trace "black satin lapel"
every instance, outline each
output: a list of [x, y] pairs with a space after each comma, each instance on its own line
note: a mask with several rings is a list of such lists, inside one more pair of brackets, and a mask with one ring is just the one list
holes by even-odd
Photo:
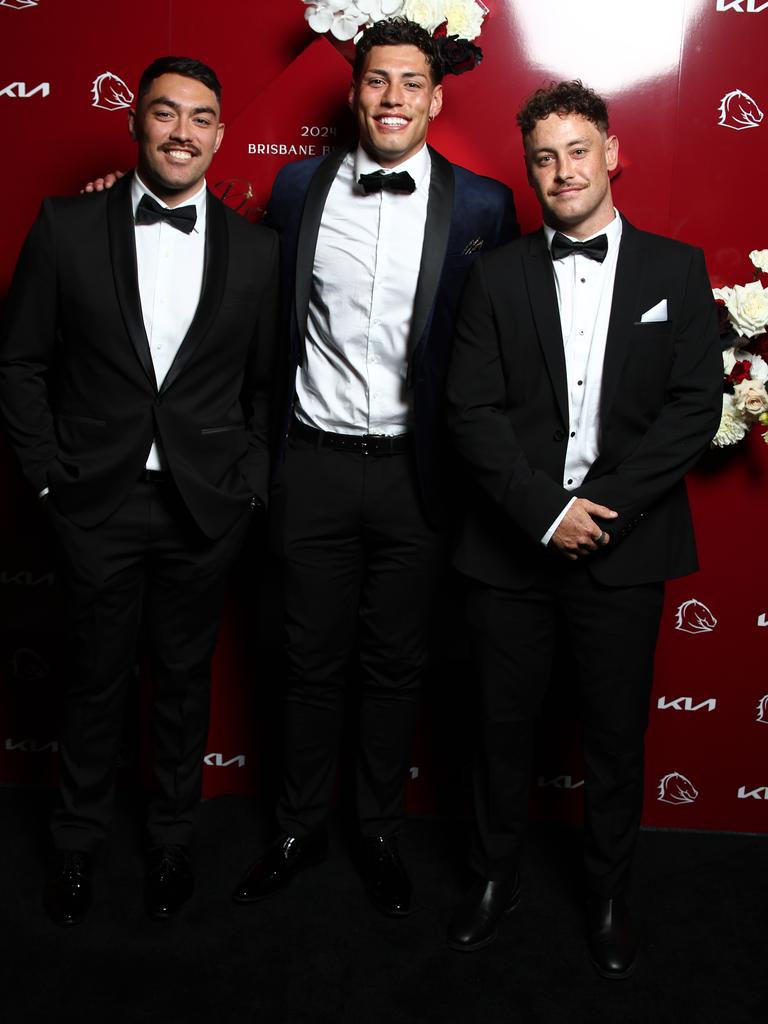
[[530, 237], [528, 251], [523, 260], [532, 310], [541, 346], [564, 425], [568, 423], [567, 374], [554, 273], [543, 229]]
[[454, 197], [454, 173], [451, 163], [430, 147], [431, 166], [429, 194], [421, 258], [409, 337], [408, 351], [414, 353], [421, 340], [430, 311], [433, 306], [443, 267], [453, 217]]
[[157, 388], [155, 375], [142, 315], [138, 279], [134, 228], [131, 204], [131, 187], [132, 175], [127, 175], [114, 186], [107, 197], [107, 216], [111, 261], [116, 293], [126, 329], [142, 366], [153, 387]]
[[205, 254], [203, 279], [200, 298], [194, 317], [161, 386], [161, 393], [168, 389], [182, 371], [212, 325], [221, 305], [228, 273], [229, 249], [229, 235], [224, 205], [209, 191], [207, 196]]
[[624, 219], [616, 270], [603, 367], [601, 403], [601, 418], [604, 423], [616, 390], [631, 339], [627, 325], [634, 322], [638, 297], [641, 293], [642, 261], [637, 231]]
[[321, 219], [327, 196], [339, 168], [347, 154], [347, 150], [341, 149], [320, 164], [311, 181], [307, 191], [297, 241], [295, 288], [295, 313], [300, 342], [300, 350], [303, 358], [303, 343], [312, 282], [314, 259]]

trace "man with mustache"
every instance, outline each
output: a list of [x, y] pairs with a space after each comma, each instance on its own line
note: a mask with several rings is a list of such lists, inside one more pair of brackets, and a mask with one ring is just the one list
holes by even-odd
[[676, 241], [638, 231], [613, 208], [610, 175], [618, 163], [618, 139], [610, 133], [605, 101], [578, 82], [563, 82], [535, 93], [518, 114], [529, 181], [542, 208], [544, 228], [478, 260], [462, 300], [448, 385], [449, 422], [454, 441], [474, 485], [454, 564], [468, 579], [468, 611], [481, 687], [482, 733], [475, 775], [476, 834], [471, 860], [478, 877], [448, 927], [449, 946], [462, 952], [481, 949], [495, 938], [499, 924], [519, 900], [518, 860], [526, 819], [534, 722], [547, 686], [555, 643], [568, 640], [583, 717], [585, 770], [585, 861], [588, 945], [595, 967], [604, 978], [626, 978], [635, 967], [637, 945], [626, 900], [642, 805], [644, 736], [665, 580], [697, 569], [695, 545], [684, 480], [720, 424], [722, 365], [712, 296], [701, 251]]
[[146, 898], [151, 917], [172, 916], [193, 893], [190, 848], [200, 794], [208, 715], [210, 668], [228, 571], [244, 540], [254, 510], [265, 506], [268, 480], [267, 399], [276, 329], [278, 248], [274, 233], [248, 225], [206, 190], [205, 174], [222, 140], [219, 81], [212, 69], [190, 58], [163, 57], [143, 72], [128, 127], [139, 148], [137, 167], [107, 194], [46, 200], [22, 251], [5, 312], [0, 339], [0, 407], [24, 474], [44, 503], [56, 540], [74, 648], [71, 678], [65, 694], [60, 744], [60, 803], [51, 820], [56, 854], [46, 887], [46, 911], [58, 925], [76, 925], [89, 910], [93, 861], [109, 826], [122, 715], [141, 628], [146, 629], [152, 660], [153, 791], [148, 809]]

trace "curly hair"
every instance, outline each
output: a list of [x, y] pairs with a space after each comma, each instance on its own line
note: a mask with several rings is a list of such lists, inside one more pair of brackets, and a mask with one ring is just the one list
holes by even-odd
[[551, 82], [548, 88], [540, 88], [529, 97], [517, 114], [517, 122], [524, 138], [532, 132], [537, 122], [546, 118], [553, 113], [562, 114], [578, 114], [596, 125], [599, 129], [607, 134], [609, 129], [608, 112], [606, 102], [593, 90], [587, 87], [579, 80]]
[[364, 31], [356, 46], [353, 68], [353, 79], [359, 81], [369, 51], [376, 46], [398, 46], [409, 45], [414, 46], [424, 54], [429, 67], [433, 85], [439, 84], [443, 76], [442, 64], [437, 47], [430, 33], [416, 23], [405, 18], [399, 17], [379, 21]]

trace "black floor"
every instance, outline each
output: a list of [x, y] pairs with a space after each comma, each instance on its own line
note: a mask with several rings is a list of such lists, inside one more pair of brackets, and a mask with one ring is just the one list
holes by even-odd
[[49, 790], [0, 789], [3, 846], [0, 891], [0, 1023], [5, 1024], [48, 1022], [180, 1024], [509, 1024], [768, 1024], [768, 837], [648, 832], [641, 836], [634, 894], [635, 915], [643, 941], [643, 956], [633, 979], [605, 982], [591, 968], [584, 949], [577, 880], [578, 832], [568, 829], [535, 829], [525, 855], [522, 902], [494, 945], [476, 954], [453, 953], [444, 946], [444, 926], [460, 885], [463, 832], [442, 822], [413, 820], [400, 844], [418, 893], [418, 910], [405, 921], [383, 918], [368, 903], [349, 859], [341, 828], [334, 831], [328, 862], [299, 876], [290, 889], [256, 908], [232, 905], [229, 891], [262, 839], [263, 827], [251, 802], [230, 796], [204, 804], [196, 859], [198, 886], [192, 902], [175, 921], [154, 924], [144, 916], [139, 830], [129, 809], [123, 809], [99, 864], [95, 887], [96, 903], [86, 923], [64, 930], [47, 923], [40, 904]]

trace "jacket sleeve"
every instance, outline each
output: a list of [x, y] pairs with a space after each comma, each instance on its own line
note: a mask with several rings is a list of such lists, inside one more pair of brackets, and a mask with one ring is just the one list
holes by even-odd
[[249, 443], [248, 468], [249, 481], [254, 493], [265, 506], [267, 502], [269, 473], [269, 444], [271, 404], [275, 390], [273, 381], [275, 368], [278, 333], [279, 247], [277, 235], [271, 230], [268, 234], [270, 242], [266, 259], [257, 320], [250, 345], [241, 397]]
[[496, 242], [496, 246], [505, 244], [519, 237], [521, 232], [517, 219], [513, 193], [510, 189], [505, 187], [504, 201], [499, 226], [499, 230]]
[[57, 332], [57, 266], [53, 208], [50, 200], [45, 200], [22, 248], [3, 313], [0, 329], [0, 408], [11, 443], [27, 480], [38, 493], [48, 485], [47, 472], [59, 451], [49, 399], [49, 372], [54, 356]]
[[619, 512], [619, 519], [603, 526], [608, 532], [620, 534], [640, 518], [645, 510], [677, 484], [692, 467], [707, 447], [718, 428], [721, 416], [723, 367], [714, 303], [702, 252], [692, 249], [680, 314], [676, 325], [671, 366], [663, 405], [657, 417], [632, 450], [609, 472], [585, 483], [575, 491], [577, 495], [612, 507]]

